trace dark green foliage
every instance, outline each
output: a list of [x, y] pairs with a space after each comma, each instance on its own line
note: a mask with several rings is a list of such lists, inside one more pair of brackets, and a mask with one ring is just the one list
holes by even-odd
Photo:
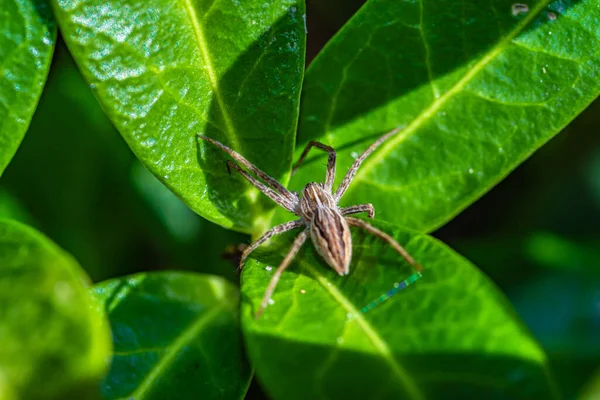
[[[585, 110], [600, 92], [600, 0], [532, 1], [522, 11], [511, 1], [481, 2], [368, 0], [313, 2], [298, 0], [107, 0], [0, 0], [0, 175], [0, 339], [0, 400], [55, 398], [156, 399], [328, 398], [433, 399], [554, 399], [598, 396], [598, 329], [600, 162], [598, 103], [489, 195], [472, 204]], [[338, 149], [338, 183], [356, 156], [381, 134], [398, 126], [405, 128], [366, 161], [340, 204], [374, 203], [378, 227], [394, 236], [425, 268], [418, 282], [365, 314], [359, 310], [412, 274], [411, 268], [380, 240], [353, 228], [354, 253], [350, 276], [338, 277], [307, 243], [282, 278], [261, 320], [253, 318], [273, 271], [290, 247], [292, 232], [254, 253], [241, 276], [241, 293], [234, 272], [245, 233], [255, 238], [275, 224], [293, 218], [238, 176], [227, 174], [225, 154], [197, 139], [199, 133], [220, 140], [293, 189], [324, 178], [325, 155], [315, 151], [290, 181], [290, 166], [309, 140], [319, 140]], [[33, 225], [75, 256], [96, 284], [91, 288], [76, 261], [35, 230], [6, 218]], [[60, 41], [44, 94], [40, 96], [54, 49], [56, 20], [68, 49]], [[39, 99], [39, 106], [19, 152], [4, 173], [28, 127]], [[253, 369], [266, 395], [250, 384]], [[107, 338], [111, 324], [114, 352]]]
[[44, 0], [0, 0], [0, 75], [0, 176], [14, 154], [22, 140], [39, 99], [49, 69], [56, 36], [56, 28], [52, 18], [48, 3]]

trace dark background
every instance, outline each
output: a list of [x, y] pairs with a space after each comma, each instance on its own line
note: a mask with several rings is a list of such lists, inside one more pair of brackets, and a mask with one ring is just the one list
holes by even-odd
[[[227, 255], [237, 244], [248, 241], [247, 237], [224, 229], [195, 215], [141, 166], [108, 120], [79, 73], [63, 43], [59, 40], [49, 78], [37, 111], [22, 145], [0, 182], [0, 215], [17, 218], [39, 229], [75, 257], [95, 281], [141, 271], [164, 269], [185, 269], [221, 275], [236, 282], [235, 267]], [[435, 235], [464, 255], [491, 277], [511, 299], [518, 313], [547, 352], [558, 380], [568, 398], [574, 398], [600, 365], [600, 134], [600, 101], [596, 101], [570, 125], [492, 190], [451, 222], [437, 231]], [[327, 2], [308, 1], [308, 62], [361, 4], [361, 0], [332, 0]], [[263, 398], [260, 387], [253, 383], [248, 398]]]

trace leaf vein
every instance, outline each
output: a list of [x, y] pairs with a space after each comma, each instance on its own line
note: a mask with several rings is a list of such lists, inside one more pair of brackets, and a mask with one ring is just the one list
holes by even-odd
[[533, 52], [537, 54], [541, 54], [549, 56], [558, 59], [574, 63], [578, 65], [582, 63], [579, 60], [552, 53], [544, 49], [537, 48], [531, 47], [527, 45], [520, 41], [513, 41], [512, 44], [517, 47], [521, 48], [525, 50]]
[[378, 165], [382, 162], [384, 158], [397, 146], [406, 140], [413, 134], [426, 122], [436, 115], [438, 110], [443, 106], [468, 84], [477, 75], [501, 53], [515, 38], [550, 2], [550, 0], [543, 0], [509, 33], [503, 38], [499, 42], [493, 49], [486, 54], [458, 81], [445, 93], [434, 101], [431, 105], [420, 114], [402, 131], [383, 145], [381, 149], [371, 156], [363, 165], [356, 175], [355, 179], [361, 180]]
[[352, 315], [359, 326], [368, 337], [373, 345], [390, 367], [393, 373], [403, 385], [410, 398], [424, 400], [425, 396], [416, 385], [413, 379], [408, 373], [397, 361], [394, 357], [390, 349], [384, 340], [376, 331], [357, 308], [335, 287], [329, 281], [307, 262], [302, 261], [302, 267], [306, 269], [317, 281], [346, 311]]
[[134, 392], [129, 395], [122, 398], [121, 400], [129, 400], [133, 399], [138, 400], [145, 398], [151, 390], [153, 385], [164, 371], [174, 362], [176, 358], [187, 344], [193, 340], [207, 323], [209, 322], [223, 310], [224, 306], [218, 306], [205, 313], [201, 314], [198, 319], [190, 324], [176, 339], [168, 349], [165, 354], [156, 364]]
[[199, 46], [205, 69], [214, 94], [214, 97], [220, 110], [227, 129], [225, 132], [232, 148], [240, 152], [240, 144], [237, 137], [235, 126], [227, 108], [226, 104], [220, 89], [216, 72], [212, 62], [204, 32], [197, 15], [196, 10], [190, 0], [181, 0], [189, 16], [190, 22], [193, 28], [194, 33]]
[[425, 52], [425, 62], [427, 70], [429, 83], [430, 87], [431, 87], [434, 98], [439, 98], [440, 94], [439, 90], [436, 85], [433, 76], [431, 61], [431, 51], [428, 43], [425, 36], [423, 17], [424, 11], [424, 0], [419, 0], [420, 12], [420, 17], [419, 30], [420, 36]]

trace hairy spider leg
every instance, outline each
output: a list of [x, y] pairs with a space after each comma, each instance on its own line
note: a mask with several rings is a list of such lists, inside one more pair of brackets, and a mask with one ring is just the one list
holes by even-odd
[[239, 270], [241, 271], [244, 265], [247, 258], [255, 249], [268, 240], [274, 236], [291, 230], [301, 226], [305, 223], [301, 220], [295, 220], [297, 221], [292, 221], [282, 224], [276, 226], [272, 228], [255, 241], [243, 251], [240, 261], [239, 266]]
[[278, 204], [287, 210], [293, 212], [295, 207], [295, 203], [269, 187], [268, 187], [258, 180], [250, 175], [237, 164], [231, 160], [227, 160], [226, 162], [228, 170], [233, 169], [239, 173], [254, 186]]
[[389, 138], [399, 132], [402, 128], [396, 128], [382, 136], [367, 148], [354, 162], [334, 194], [335, 201], [338, 202], [345, 193], [356, 174], [360, 166], [365, 159], [378, 147], [382, 144]]
[[292, 173], [294, 175], [312, 147], [315, 147], [328, 153], [328, 162], [326, 172], [326, 187], [331, 193], [335, 177], [336, 167], [336, 151], [331, 147], [316, 141], [310, 141], [305, 148], [300, 157], [293, 168]]
[[199, 138], [208, 142], [221, 149], [256, 175], [263, 180], [272, 188], [284, 197], [293, 202], [297, 200], [297, 196], [282, 185], [275, 179], [259, 169], [240, 154], [219, 142], [204, 135], [198, 135]]
[[276, 270], [270, 281], [259, 309], [256, 314], [256, 319], [260, 318], [260, 317], [264, 310], [267, 306], [272, 295], [283, 272], [289, 265], [302, 246], [305, 242], [308, 236], [308, 232], [309, 231], [305, 230], [296, 237], [290, 250]]
[[411, 257], [405, 249], [388, 234], [378, 229], [366, 222], [360, 219], [352, 217], [346, 217], [346, 220], [350, 226], [358, 227], [363, 229], [386, 242], [410, 264], [419, 272], [423, 272], [423, 268]]
[[375, 215], [375, 211], [373, 205], [369, 203], [370, 204], [364, 204], [351, 206], [339, 209], [344, 216], [354, 214], [365, 212], [367, 212], [368, 218], [373, 219]]

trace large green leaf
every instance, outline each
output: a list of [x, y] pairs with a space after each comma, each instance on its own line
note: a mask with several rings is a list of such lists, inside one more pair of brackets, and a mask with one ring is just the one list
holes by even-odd
[[285, 179], [289, 171], [297, 121], [300, 89], [304, 66], [305, 31], [303, 18], [304, 6], [301, 0], [249, 1], [217, 0], [150, 1], [134, 0], [54, 0], [56, 14], [64, 37], [75, 59], [112, 120], [136, 155], [155, 175], [197, 213], [223, 226], [247, 232], [260, 229], [265, 212], [273, 206], [238, 177], [228, 177], [222, 151], [198, 142], [197, 134], [204, 133], [235, 149], [274, 177]]
[[[485, 2], [370, 0], [327, 45], [312, 63], [305, 78], [298, 136], [298, 152], [310, 140], [319, 140], [337, 147], [342, 171], [379, 135], [397, 126], [404, 126], [403, 130], [364, 163], [342, 203], [373, 203], [381, 219], [423, 231], [430, 231], [444, 223], [479, 197], [581, 112], [600, 93], [600, 24], [598, 18], [599, 0], [557, 1], [542, 0], [527, 2], [529, 11], [520, 14], [509, 0]], [[303, 169], [292, 181], [294, 187], [324, 177], [319, 167], [326, 161], [318, 154], [318, 163]]]
[[22, 140], [37, 104], [49, 70], [56, 36], [56, 31], [47, 0], [0, 0], [0, 69], [0, 176], [13, 156]]
[[88, 294], [87, 277], [72, 258], [35, 230], [19, 223], [0, 219], [0, 399], [93, 399], [99, 395], [99, 382], [108, 367], [110, 348], [110, 333], [101, 308]]
[[558, 397], [549, 372], [545, 354], [518, 319], [504, 297], [488, 279], [465, 259], [431, 237], [413, 234], [388, 225], [377, 224], [384, 230], [391, 233], [426, 269], [422, 278], [384, 303], [363, 314], [362, 308], [411, 274], [409, 267], [386, 245], [364, 232], [354, 232], [354, 259], [349, 277], [340, 277], [323, 263], [312, 249], [306, 248], [283, 276], [272, 299], [261, 319], [255, 320], [254, 315], [275, 267], [281, 260], [281, 255], [269, 255], [249, 263], [243, 275], [242, 288], [243, 293], [242, 322], [249, 355], [258, 376], [275, 399], [330, 398], [427, 399], [451, 398], [464, 399], [552, 399]]
[[223, 279], [214, 276], [175, 272], [160, 272], [135, 275], [103, 282], [95, 286], [92, 291], [104, 305], [111, 322], [114, 340], [114, 354], [112, 368], [103, 385], [103, 396], [108, 399], [124, 398], [129, 399], [243, 399], [251, 377], [251, 371], [246, 361], [242, 348], [238, 311], [239, 293], [235, 287]]

